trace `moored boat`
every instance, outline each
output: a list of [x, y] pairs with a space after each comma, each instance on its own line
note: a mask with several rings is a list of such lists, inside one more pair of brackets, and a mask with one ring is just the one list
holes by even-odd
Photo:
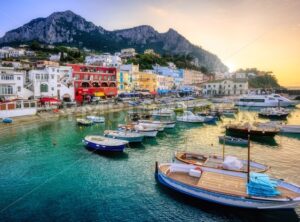
[[128, 144], [128, 141], [116, 139], [109, 138], [102, 136], [90, 135], [92, 136], [86, 136], [83, 141], [86, 147], [96, 151], [103, 151], [116, 152], [120, 152], [124, 151], [126, 144]]
[[263, 108], [265, 109], [261, 109], [259, 113], [257, 114], [261, 117], [273, 119], [286, 119], [290, 112], [289, 110], [282, 108]]
[[[292, 184], [279, 179], [271, 178], [270, 179], [264, 174], [250, 174], [250, 181], [247, 173], [230, 171], [226, 170], [203, 167], [192, 165], [172, 163], [164, 163], [160, 164], [156, 163], [156, 169], [155, 174], [159, 183], [176, 191], [195, 198], [212, 202], [217, 204], [230, 206], [234, 207], [254, 209], [278, 209], [293, 208], [300, 204], [300, 186]], [[271, 180], [273, 186], [268, 186], [268, 184], [260, 183], [260, 189], [270, 188], [273, 192], [263, 195], [262, 194], [252, 195], [252, 184], [255, 184], [256, 175], [261, 175]], [[255, 188], [259, 188], [257, 184]]]
[[155, 125], [153, 126], [157, 126], [165, 128], [174, 128], [176, 123], [175, 121], [167, 120], [143, 120], [145, 119], [137, 121], [140, 123], [153, 124]]
[[93, 124], [93, 121], [87, 119], [83, 119], [80, 118], [76, 119], [77, 124], [80, 125], [85, 126], [89, 126]]
[[165, 126], [160, 121], [144, 120], [139, 120], [137, 125], [143, 126], [151, 128], [156, 129], [161, 132], [162, 131], [164, 131]]
[[198, 116], [193, 113], [190, 111], [185, 111], [184, 110], [183, 115], [179, 116], [176, 117], [177, 121], [189, 123], [202, 123], [211, 121], [211, 119], [207, 119], [206, 117]]
[[14, 121], [10, 118], [3, 118], [2, 121], [4, 123], [12, 123]]
[[85, 118], [95, 123], [101, 123], [105, 122], [105, 117], [101, 116], [88, 116]]
[[167, 108], [163, 108], [161, 109], [155, 110], [152, 112], [152, 116], [168, 117], [170, 117], [174, 115], [175, 114], [173, 110]]
[[139, 133], [143, 135], [145, 136], [143, 137], [156, 137], [158, 132], [159, 131], [155, 128], [145, 126], [138, 124], [130, 124], [124, 125], [120, 124], [118, 127], [119, 130], [124, 131], [130, 131]]
[[247, 123], [245, 124], [230, 124], [226, 125], [226, 133], [238, 135], [237, 136], [247, 137], [248, 135], [253, 136], [264, 136], [273, 137], [277, 134], [279, 133], [279, 129], [274, 127], [258, 127], [254, 125], [251, 125]]
[[235, 103], [236, 106], [240, 106], [257, 107], [272, 107], [283, 106], [281, 107], [295, 106], [295, 104], [290, 100], [278, 94], [262, 95], [254, 95], [248, 94], [250, 95], [245, 95], [239, 98]]
[[137, 142], [142, 142], [144, 135], [141, 134], [136, 132], [129, 131], [125, 131], [109, 130], [105, 130], [104, 132], [104, 136], [107, 137], [115, 139], [118, 139], [125, 140], [132, 143]]
[[[199, 153], [187, 152], [181, 151], [177, 151], [179, 152], [175, 152], [175, 162], [188, 164], [192, 164], [198, 166], [203, 166], [211, 168], [221, 169], [240, 172], [247, 172], [247, 160], [235, 159], [232, 163], [234, 162], [234, 164], [228, 164], [228, 158], [232, 160], [235, 158], [231, 156], [226, 156], [223, 158], [222, 156], [214, 155], [207, 155]], [[267, 171], [270, 167], [268, 166], [254, 161], [250, 161], [250, 165], [251, 171], [258, 172], [263, 172]]]
[[226, 136], [227, 135], [223, 136], [219, 136], [219, 142], [223, 144], [229, 145], [233, 145], [246, 146], [248, 145], [248, 140], [242, 139], [243, 138], [238, 138], [230, 136]]
[[259, 123], [254, 123], [259, 127], [268, 127], [275, 128], [273, 127], [279, 128], [281, 133], [287, 133], [300, 134], [300, 125], [296, 125], [286, 124], [280, 121], [269, 121], [271, 122]]

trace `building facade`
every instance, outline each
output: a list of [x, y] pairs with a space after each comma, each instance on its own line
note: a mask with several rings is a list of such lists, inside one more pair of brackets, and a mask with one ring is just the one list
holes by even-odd
[[91, 98], [92, 97], [113, 97], [117, 95], [117, 73], [116, 68], [110, 68], [97, 66], [93, 66], [73, 64], [68, 64], [68, 66], [72, 67], [73, 71], [74, 84], [75, 100], [78, 102], [82, 102]]
[[156, 93], [157, 87], [157, 75], [152, 73], [142, 72], [135, 72], [133, 75], [133, 89], [136, 90], [146, 90], [150, 92], [151, 93]]
[[128, 71], [124, 71], [118, 70], [117, 75], [117, 79], [118, 93], [130, 92], [133, 91], [133, 81], [132, 74]]
[[183, 84], [186, 85], [197, 85], [206, 82], [208, 80], [205, 75], [201, 72], [200, 71], [192, 70], [185, 69], [184, 71], [183, 78]]
[[170, 66], [153, 66], [153, 70], [156, 74], [165, 76], [170, 77], [172, 77], [174, 81], [175, 85], [176, 88], [180, 88], [183, 84], [183, 76], [184, 70], [182, 69], [178, 69], [171, 64], [168, 65]]
[[116, 55], [112, 55], [108, 53], [103, 53], [105, 54], [97, 55], [86, 56], [85, 61], [86, 64], [91, 65], [96, 65], [106, 67], [114, 67], [118, 68], [121, 64], [122, 66], [122, 61], [121, 57], [120, 57]]
[[248, 93], [248, 81], [244, 79], [224, 79], [226, 80], [221, 80], [211, 81], [203, 84], [203, 89], [202, 91], [203, 95], [207, 95], [211, 96], [218, 95], [222, 96], [223, 95], [240, 95]]
[[175, 88], [174, 78], [169, 76], [158, 75], [156, 76], [157, 82], [157, 92], [160, 94], [168, 93], [169, 92], [173, 89]]
[[24, 92], [24, 83], [26, 74], [24, 71], [18, 70], [12, 67], [0, 67], [0, 97], [6, 99], [8, 99], [23, 98]]
[[72, 67], [62, 66], [48, 66], [43, 69], [38, 69], [29, 71], [29, 81], [25, 85], [26, 88], [32, 91], [34, 98], [53, 97], [57, 98], [61, 100], [74, 100], [74, 89], [72, 73]]

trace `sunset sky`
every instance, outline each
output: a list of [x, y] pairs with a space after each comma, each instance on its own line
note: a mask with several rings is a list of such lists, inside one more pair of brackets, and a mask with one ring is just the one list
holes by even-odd
[[0, 22], [0, 36], [3, 36], [5, 32], [22, 25], [37, 17], [45, 17], [56, 11], [71, 10], [92, 22], [109, 30], [125, 28], [146, 24], [152, 26], [160, 32], [166, 32], [169, 28], [173, 28], [193, 43], [218, 55], [223, 62], [232, 70], [239, 68], [256, 67], [260, 69], [273, 71], [282, 86], [300, 86], [300, 0], [261, 0], [257, 1], [243, 0], [161, 0], [147, 0], [143, 1], [133, 0], [112, 0], [108, 1], [96, 0], [53, 0], [49, 1], [27, 0], [1, 1]]

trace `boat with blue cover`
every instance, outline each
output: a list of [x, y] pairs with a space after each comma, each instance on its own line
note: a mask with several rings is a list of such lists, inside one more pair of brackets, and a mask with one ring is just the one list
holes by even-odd
[[87, 148], [97, 151], [119, 152], [123, 152], [126, 146], [127, 143], [128, 145], [128, 141], [116, 139], [114, 139], [102, 136], [94, 135], [89, 135], [91, 136], [86, 136], [83, 141], [83, 142]]
[[10, 118], [3, 118], [2, 122], [5, 123], [12, 123], [14, 121]]
[[270, 196], [258, 193], [255, 195], [248, 191], [248, 178], [247, 173], [231, 171], [206, 167], [201, 167], [193, 165], [173, 163], [156, 163], [156, 169], [155, 174], [158, 182], [163, 185], [173, 190], [198, 199], [204, 200], [218, 204], [241, 208], [258, 209], [266, 209], [264, 210], [277, 209], [294, 208], [300, 204], [300, 186], [286, 182], [284, 180], [273, 178], [269, 178], [277, 185], [273, 185], [273, 189], [275, 189], [274, 195]]
[[142, 142], [143, 138], [144, 140], [144, 135], [141, 134], [136, 132], [126, 131], [109, 130], [105, 130], [107, 131], [104, 131], [104, 136], [107, 137], [115, 139], [118, 139], [125, 140], [131, 143], [138, 142]]

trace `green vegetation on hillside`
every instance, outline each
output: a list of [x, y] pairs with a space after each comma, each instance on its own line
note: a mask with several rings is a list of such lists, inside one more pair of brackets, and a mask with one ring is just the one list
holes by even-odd
[[201, 71], [206, 74], [208, 71], [206, 67], [198, 67], [192, 64], [191, 62], [193, 58], [192, 56], [188, 55], [164, 55], [160, 56], [149, 54], [139, 54], [135, 57], [127, 60], [127, 64], [131, 64], [131, 63], [135, 64], [139, 64], [141, 70], [149, 69], [153, 69], [152, 68], [153, 65], [157, 64], [161, 66], [167, 66], [168, 61], [169, 62], [173, 62], [177, 67], [177, 68], [184, 69], [191, 69]]
[[279, 85], [277, 80], [275, 76], [270, 74], [263, 74], [265, 75], [260, 75], [249, 79], [249, 87], [252, 88], [280, 88], [281, 86]]

